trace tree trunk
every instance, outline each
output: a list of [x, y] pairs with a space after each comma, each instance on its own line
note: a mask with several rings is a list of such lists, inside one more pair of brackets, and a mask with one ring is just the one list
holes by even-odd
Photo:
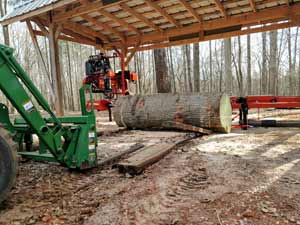
[[181, 91], [186, 92], [188, 92], [188, 80], [187, 75], [188, 77], [187, 72], [187, 63], [186, 54], [186, 50], [185, 46], [182, 46], [183, 62], [183, 79], [184, 83], [183, 87]]
[[270, 34], [270, 61], [269, 70], [270, 88], [270, 94], [275, 95], [277, 95], [277, 80], [278, 76], [277, 72], [277, 57], [278, 53], [277, 40], [277, 31], [271, 31]]
[[262, 35], [262, 65], [261, 84], [262, 82], [261, 89], [262, 89], [261, 93], [264, 94], [268, 94], [268, 87], [267, 83], [268, 79], [267, 70], [267, 57], [266, 40], [266, 32], [263, 32]]
[[247, 35], [247, 94], [250, 95], [252, 94], [252, 83], [251, 66], [251, 35], [249, 35], [251, 34]]
[[194, 92], [200, 92], [200, 73], [199, 56], [199, 45], [200, 44], [197, 43], [193, 44], [193, 58], [194, 64], [193, 62], [194, 69], [193, 67], [194, 79]]
[[213, 68], [212, 64], [213, 66], [212, 53], [212, 41], [209, 41], [209, 89], [208, 87], [210, 93], [211, 92], [213, 91], [212, 88], [213, 84], [212, 86], [213, 80]]
[[192, 78], [191, 75], [191, 58], [190, 45], [185, 45], [186, 53], [187, 70], [187, 79], [189, 92], [193, 92]]
[[74, 98], [73, 87], [72, 78], [71, 65], [70, 53], [69, 42], [66, 42], [67, 59], [68, 63], [67, 70], [68, 72], [67, 73], [69, 77], [70, 92], [71, 96], [70, 95], [71, 105], [71, 110], [74, 111], [75, 109]]
[[169, 52], [170, 62], [170, 66], [171, 68], [170, 69], [172, 76], [173, 92], [176, 93], [176, 86], [175, 73], [174, 69], [173, 60], [172, 47], [170, 47], [168, 48]]
[[288, 88], [289, 86], [288, 91], [289, 95], [293, 95], [293, 79], [292, 66], [293, 68], [292, 63], [292, 54], [291, 37], [291, 28], [288, 28], [287, 30], [287, 34], [288, 50], [288, 63], [289, 67], [288, 72], [288, 82], [289, 80]]
[[230, 95], [232, 92], [232, 59], [231, 52], [232, 54], [231, 47], [231, 39], [229, 38], [224, 40], [224, 45], [225, 63], [225, 92]]
[[160, 93], [167, 93], [171, 92], [171, 87], [169, 79], [168, 74], [167, 62], [166, 53], [165, 49], [155, 49], [154, 52], [155, 69], [156, 75], [156, 82], [157, 92]]
[[118, 126], [124, 126], [128, 128], [145, 129], [169, 129], [173, 127], [171, 124], [175, 122], [213, 130], [223, 132], [230, 132], [231, 128], [231, 115], [232, 111], [229, 97], [226, 95], [217, 94], [211, 95], [200, 95], [195, 93], [193, 94], [186, 94], [182, 95], [178, 94], [160, 94], [144, 96], [140, 95], [132, 96], [126, 96], [118, 99], [114, 108], [114, 118]]
[[300, 97], [300, 56], [299, 58], [298, 62], [299, 60], [298, 71], [298, 94]]

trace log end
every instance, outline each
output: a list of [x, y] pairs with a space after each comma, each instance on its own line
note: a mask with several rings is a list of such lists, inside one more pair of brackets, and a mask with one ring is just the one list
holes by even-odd
[[229, 133], [231, 132], [232, 124], [232, 109], [230, 99], [228, 95], [224, 94], [223, 94], [220, 101], [220, 121], [221, 125], [220, 130], [222, 132]]

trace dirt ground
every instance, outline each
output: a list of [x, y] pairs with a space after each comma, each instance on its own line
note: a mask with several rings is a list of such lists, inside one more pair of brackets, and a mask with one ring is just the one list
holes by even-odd
[[[31, 224], [49, 225], [54, 224], [115, 225], [149, 225], [153, 224], [172, 225], [190, 224], [209, 225], [269, 225], [300, 224], [300, 128], [252, 128], [246, 131], [235, 129], [231, 134], [215, 134], [194, 139], [183, 146], [176, 148], [166, 157], [150, 167], [141, 175], [133, 177], [121, 174], [115, 169], [94, 169], [83, 173], [75, 172], [54, 164], [27, 162], [20, 162], [17, 183], [10, 197], [0, 209], [0, 225], [12, 224], [16, 225]], [[98, 117], [98, 123], [101, 127], [103, 134], [99, 139], [98, 151], [100, 160], [127, 149], [135, 143], [142, 143], [148, 145], [165, 141], [174, 141], [182, 139], [186, 134], [181, 132], [130, 131], [124, 130], [117, 132], [118, 128], [104, 117]], [[281, 112], [264, 112], [263, 117], [279, 117], [300, 119], [300, 113], [281, 110]]]

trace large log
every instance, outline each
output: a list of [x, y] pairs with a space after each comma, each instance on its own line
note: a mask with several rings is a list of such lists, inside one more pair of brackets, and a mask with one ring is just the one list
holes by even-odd
[[231, 125], [232, 111], [229, 96], [222, 94], [205, 95], [194, 93], [188, 94], [171, 94], [139, 95], [122, 97], [117, 100], [113, 109], [114, 119], [118, 126], [126, 127], [132, 129], [171, 129], [175, 127], [171, 125], [173, 122], [177, 122], [207, 129], [215, 131], [229, 133], [231, 130]]

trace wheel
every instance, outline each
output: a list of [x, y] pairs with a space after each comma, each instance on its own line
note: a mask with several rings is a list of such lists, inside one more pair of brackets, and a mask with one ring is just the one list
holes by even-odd
[[9, 132], [4, 129], [0, 128], [0, 203], [7, 198], [8, 195], [15, 182], [17, 166], [17, 162], [16, 155], [17, 145], [12, 139], [9, 133]]

